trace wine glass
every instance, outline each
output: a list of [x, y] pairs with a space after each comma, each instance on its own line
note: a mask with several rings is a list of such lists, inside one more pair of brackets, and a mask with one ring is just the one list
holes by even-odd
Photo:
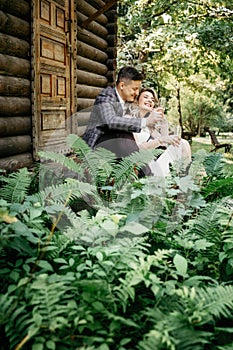
[[159, 97], [159, 106], [157, 107], [160, 107], [164, 109], [165, 111], [166, 103], [166, 98], [165, 97], [161, 97], [160, 99]]
[[[157, 109], [156, 107], [156, 111], [161, 112], [162, 110], [162, 114], [164, 118], [164, 113], [166, 105], [166, 99], [165, 97], [161, 97], [160, 99], [159, 97], [159, 103]], [[161, 131], [162, 124], [161, 122], [157, 122], [156, 124], [156, 128], [160, 133]]]
[[134, 104], [136, 103], [132, 103], [130, 104], [129, 105], [129, 113], [131, 117], [136, 118], [140, 118], [140, 110], [138, 106], [139, 105]]
[[173, 126], [173, 135], [175, 135], [181, 137], [181, 126], [178, 124], [177, 124]]

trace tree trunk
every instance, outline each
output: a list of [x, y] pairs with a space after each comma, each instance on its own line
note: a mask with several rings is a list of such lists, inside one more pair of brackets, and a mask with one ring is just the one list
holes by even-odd
[[181, 86], [177, 85], [177, 107], [179, 118], [179, 123], [181, 130], [181, 136], [183, 136], [183, 127], [182, 112], [181, 106], [180, 91], [180, 87]]

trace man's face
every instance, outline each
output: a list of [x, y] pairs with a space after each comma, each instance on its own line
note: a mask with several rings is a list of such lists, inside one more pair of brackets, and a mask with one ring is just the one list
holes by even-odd
[[134, 101], [139, 93], [140, 88], [142, 81], [136, 81], [132, 80], [126, 82], [122, 81], [120, 82], [117, 88], [120, 95], [122, 99], [126, 102], [134, 102]]

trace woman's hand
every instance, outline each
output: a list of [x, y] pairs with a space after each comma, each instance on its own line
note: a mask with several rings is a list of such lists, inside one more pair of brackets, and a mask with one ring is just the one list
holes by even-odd
[[146, 126], [150, 127], [154, 127], [157, 123], [163, 122], [162, 121], [164, 117], [164, 112], [163, 108], [159, 108], [157, 109], [153, 109], [149, 116], [146, 119]]
[[162, 113], [162, 117], [164, 118], [164, 113], [165, 111], [163, 107], [158, 107], [154, 109], [152, 112], [153, 114], [153, 111], [157, 112], [158, 113]]
[[175, 135], [167, 135], [169, 136], [164, 136], [160, 137], [160, 142], [163, 147], [163, 145], [166, 146], [168, 144], [175, 146], [179, 146], [180, 144], [181, 138], [179, 136]]

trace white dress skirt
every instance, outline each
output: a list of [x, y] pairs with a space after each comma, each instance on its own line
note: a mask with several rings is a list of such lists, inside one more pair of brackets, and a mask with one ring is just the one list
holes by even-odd
[[[189, 164], [191, 160], [191, 153], [190, 146], [187, 140], [181, 139], [179, 146], [169, 145], [159, 157], [160, 158], [150, 161], [149, 166], [154, 176], [165, 177], [170, 174], [170, 166], [176, 162], [181, 168], [185, 168]], [[140, 133], [134, 133], [135, 140], [140, 149], [140, 144], [148, 142], [151, 136], [148, 128], [144, 128]]]

